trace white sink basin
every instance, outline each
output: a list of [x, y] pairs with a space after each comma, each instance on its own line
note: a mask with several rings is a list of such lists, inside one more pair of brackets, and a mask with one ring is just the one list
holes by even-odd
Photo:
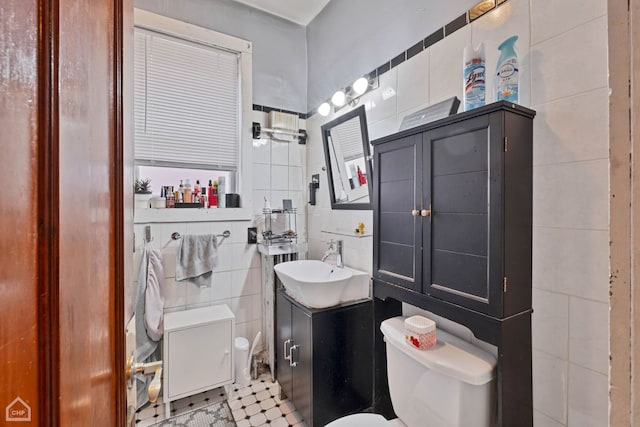
[[300, 260], [276, 264], [274, 269], [286, 289], [288, 294], [301, 303], [311, 308], [324, 308], [351, 301], [369, 297], [369, 278], [367, 273], [346, 267], [340, 268], [324, 262], [315, 260]]

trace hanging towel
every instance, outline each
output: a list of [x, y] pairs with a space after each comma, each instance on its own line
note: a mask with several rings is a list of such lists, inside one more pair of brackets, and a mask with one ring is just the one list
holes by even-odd
[[212, 270], [218, 265], [217, 246], [217, 240], [216, 236], [212, 234], [206, 235], [184, 235], [180, 242], [177, 254], [176, 263], [176, 281], [189, 280], [200, 287], [210, 286], [211, 282]]
[[145, 307], [144, 318], [147, 334], [154, 341], [159, 341], [163, 335], [163, 322], [164, 300], [161, 291], [161, 283], [164, 276], [162, 261], [162, 254], [160, 250], [151, 248], [147, 250], [148, 259], [147, 270], [147, 279], [145, 295]]
[[[137, 363], [146, 363], [160, 360], [160, 349], [157, 341], [154, 341], [148, 334], [145, 323], [145, 304], [149, 265], [149, 254], [150, 250], [145, 246], [142, 253], [139, 273], [138, 278], [138, 284], [134, 309], [135, 313], [136, 337], [136, 356], [135, 358]], [[136, 375], [137, 408], [139, 408], [148, 402], [148, 394], [147, 389], [152, 379], [150, 376]]]

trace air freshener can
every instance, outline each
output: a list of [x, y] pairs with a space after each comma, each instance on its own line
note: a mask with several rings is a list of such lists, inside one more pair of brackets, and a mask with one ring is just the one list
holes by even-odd
[[472, 46], [465, 47], [464, 52], [463, 89], [463, 97], [464, 111], [468, 111], [475, 108], [485, 105], [486, 99], [486, 77], [485, 54], [484, 44], [480, 44], [475, 50]]

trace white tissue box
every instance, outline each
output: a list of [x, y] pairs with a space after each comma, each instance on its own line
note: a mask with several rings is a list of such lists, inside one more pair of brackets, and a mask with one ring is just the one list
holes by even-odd
[[419, 315], [415, 315], [405, 319], [404, 323], [405, 327], [405, 340], [412, 346], [421, 350], [426, 350], [432, 347], [436, 344], [436, 327], [435, 322], [425, 317]]

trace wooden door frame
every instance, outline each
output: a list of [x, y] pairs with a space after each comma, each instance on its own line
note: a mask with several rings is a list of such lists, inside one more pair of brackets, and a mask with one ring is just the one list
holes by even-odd
[[[39, 425], [60, 425], [59, 391], [61, 378], [59, 329], [60, 325], [59, 272], [59, 138], [58, 83], [59, 4], [57, 0], [39, 0], [38, 75], [38, 138], [37, 145], [38, 167], [38, 188], [48, 197], [38, 197], [37, 215], [38, 223], [37, 275], [38, 279], [38, 312], [39, 388], [38, 392], [39, 408], [37, 419]], [[123, 9], [123, 0], [113, 0], [114, 15], [113, 28], [114, 40], [111, 55], [113, 62], [113, 87], [110, 111], [113, 115], [114, 138], [112, 142], [111, 185], [112, 228], [114, 233], [115, 277], [113, 288], [110, 292], [115, 310], [111, 315], [110, 339], [113, 345], [112, 365], [114, 370], [111, 381], [117, 427], [126, 426], [125, 345], [125, 315], [124, 300], [125, 278], [125, 223], [124, 219], [125, 197], [130, 194], [124, 187], [124, 161], [123, 66], [124, 30], [125, 14], [134, 12]]]
[[40, 0], [40, 31], [38, 43], [38, 82], [39, 86], [38, 103], [40, 110], [38, 114], [38, 187], [46, 191], [49, 197], [38, 199], [37, 215], [38, 219], [38, 303], [39, 391], [39, 425], [53, 425], [59, 418], [58, 396], [60, 373], [58, 369], [60, 344], [57, 332], [59, 325], [58, 271], [58, 194], [59, 148], [57, 111], [58, 99], [56, 82], [58, 78], [56, 65], [58, 61], [57, 46], [58, 22], [58, 5], [56, 1], [47, 2]]
[[640, 3], [635, 1], [628, 2], [608, 0], [609, 85], [610, 89], [609, 106], [610, 182], [610, 306], [609, 331], [610, 353], [609, 402], [609, 426], [640, 426], [640, 358], [636, 357], [640, 352], [640, 293], [636, 289], [640, 283], [640, 209], [640, 112]]
[[[125, 197], [132, 198], [132, 189], [125, 191], [125, 146], [124, 133], [125, 119], [124, 82], [125, 60], [124, 55], [126, 38], [124, 24], [127, 20], [124, 0], [114, 0], [114, 50], [113, 54], [114, 62], [114, 93], [113, 105], [115, 133], [114, 131], [113, 158], [115, 162], [112, 176], [113, 200], [112, 205], [115, 209], [112, 213], [114, 219], [115, 245], [115, 258], [116, 280], [113, 294], [115, 299], [115, 332], [113, 338], [115, 342], [115, 397], [117, 427], [125, 427], [127, 419], [127, 399], [125, 374], [126, 362], [126, 350], [125, 319], [128, 315], [125, 311], [126, 264], [125, 259], [126, 254], [125, 247]], [[128, 12], [132, 17], [134, 9], [130, 8]]]

